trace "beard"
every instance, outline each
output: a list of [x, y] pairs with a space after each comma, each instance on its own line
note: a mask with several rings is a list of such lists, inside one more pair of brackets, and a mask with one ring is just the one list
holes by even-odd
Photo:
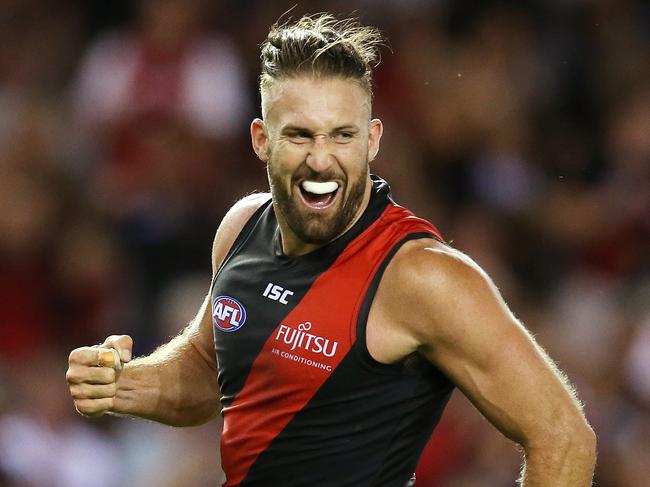
[[[369, 168], [367, 164], [357, 181], [349, 182], [346, 176], [342, 177], [332, 172], [319, 173], [309, 168], [306, 164], [302, 164], [292, 176], [290, 188], [287, 189], [281, 176], [274, 171], [276, 165], [271, 154], [267, 165], [267, 169], [272, 197], [277, 209], [293, 233], [304, 243], [323, 245], [339, 237], [350, 225], [360, 209], [363, 200]], [[302, 179], [316, 181], [341, 180], [344, 184], [337, 190], [342, 192], [340, 200], [336, 203], [337, 207], [332, 215], [319, 212], [300, 209], [295, 202], [291, 193], [295, 186], [295, 182]], [[344, 192], [349, 186], [349, 192], [347, 197]]]

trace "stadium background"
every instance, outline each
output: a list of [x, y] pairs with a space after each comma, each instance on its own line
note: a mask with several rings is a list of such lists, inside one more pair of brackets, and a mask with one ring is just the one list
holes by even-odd
[[[0, 487], [219, 486], [218, 424], [179, 430], [134, 420], [82, 419], [74, 411], [64, 380], [68, 351], [117, 332], [133, 335], [136, 354], [146, 353], [176, 333], [197, 309], [210, 281], [209, 255], [214, 228], [230, 204], [245, 193], [266, 188], [264, 168], [248, 146], [248, 123], [257, 113], [258, 47], [269, 26], [295, 2], [178, 0], [102, 1], [3, 0], [0, 8]], [[650, 8], [646, 2], [627, 0], [478, 1], [348, 0], [344, 1], [301, 1], [292, 14], [328, 10], [349, 15], [355, 9], [363, 21], [379, 26], [390, 40], [377, 72], [375, 114], [385, 120], [386, 132], [374, 171], [390, 180], [396, 200], [435, 223], [455, 246], [469, 253], [490, 273], [512, 307], [577, 385], [599, 439], [599, 487], [647, 486], [650, 478], [650, 133]], [[520, 459], [515, 447], [491, 428], [459, 393], [455, 395], [421, 465], [419, 487], [488, 487], [513, 485]]]

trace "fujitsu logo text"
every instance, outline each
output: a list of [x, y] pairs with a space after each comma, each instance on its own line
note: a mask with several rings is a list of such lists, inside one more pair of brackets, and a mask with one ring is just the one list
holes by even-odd
[[277, 342], [281, 340], [287, 345], [291, 345], [291, 352], [297, 348], [313, 352], [314, 353], [322, 354], [327, 357], [334, 357], [338, 346], [338, 342], [319, 336], [309, 333], [312, 327], [312, 322], [306, 322], [298, 325], [297, 330], [281, 323], [275, 338]]

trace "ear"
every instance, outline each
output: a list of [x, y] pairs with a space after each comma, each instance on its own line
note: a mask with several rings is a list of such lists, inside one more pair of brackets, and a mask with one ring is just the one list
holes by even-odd
[[372, 119], [369, 124], [368, 151], [368, 156], [369, 162], [373, 161], [377, 155], [379, 149], [381, 137], [383, 133], [383, 122], [379, 119]]
[[267, 162], [269, 158], [269, 147], [268, 149], [269, 139], [264, 121], [258, 118], [256, 118], [252, 121], [250, 129], [252, 146], [258, 158], [264, 162]]

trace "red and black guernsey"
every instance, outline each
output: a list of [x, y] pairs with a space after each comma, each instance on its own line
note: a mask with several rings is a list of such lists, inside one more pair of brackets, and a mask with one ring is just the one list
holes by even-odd
[[410, 481], [420, 454], [438, 420], [454, 386], [436, 367], [414, 355], [397, 364], [381, 364], [373, 359], [366, 348], [365, 331], [371, 303], [388, 262], [405, 241], [421, 238], [441, 238], [435, 227], [392, 202], [387, 182], [373, 176], [372, 194], [367, 209], [353, 227], [341, 237], [309, 254], [291, 258], [282, 253], [277, 222], [270, 201], [263, 205], [245, 225], [214, 279], [212, 291], [212, 313], [224, 422], [221, 444], [222, 465], [227, 477], [225, 487], [403, 487]]

